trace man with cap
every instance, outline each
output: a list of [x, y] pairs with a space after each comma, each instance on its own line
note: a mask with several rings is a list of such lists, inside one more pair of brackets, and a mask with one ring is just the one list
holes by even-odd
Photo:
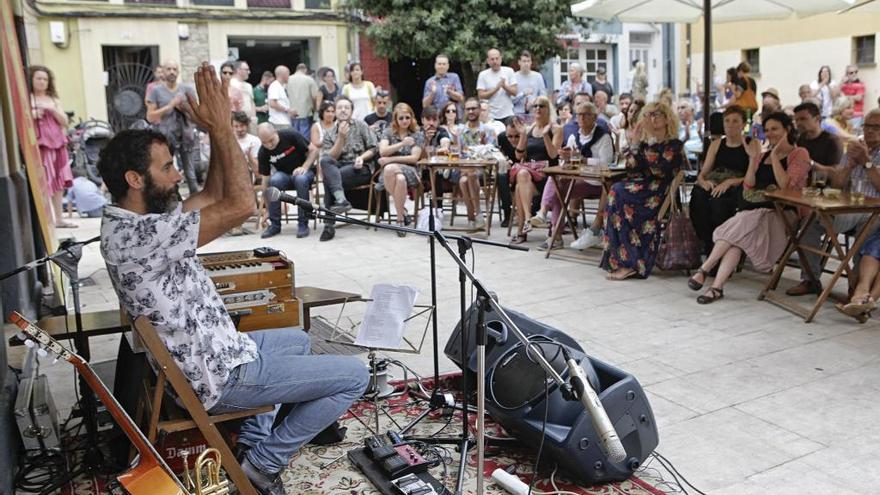
[[751, 135], [755, 138], [763, 142], [765, 138], [762, 122], [762, 117], [782, 109], [778, 89], [771, 87], [761, 93], [762, 99], [762, 110], [760, 114], [754, 116], [751, 131]]

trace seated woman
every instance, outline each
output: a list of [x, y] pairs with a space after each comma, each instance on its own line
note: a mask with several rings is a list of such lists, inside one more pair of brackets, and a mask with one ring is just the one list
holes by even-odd
[[714, 140], [710, 145], [702, 168], [697, 178], [696, 185], [692, 191], [689, 210], [692, 223], [698, 238], [702, 241], [704, 254], [709, 255], [713, 247], [712, 235], [716, 228], [735, 215], [742, 182], [749, 164], [749, 158], [746, 148], [751, 139], [743, 137], [743, 129], [746, 117], [745, 110], [735, 105], [727, 108], [723, 113], [724, 137]]
[[562, 127], [556, 125], [550, 100], [545, 96], [539, 96], [534, 102], [532, 109], [535, 115], [535, 122], [526, 130], [521, 132], [516, 149], [516, 158], [522, 162], [514, 165], [510, 171], [510, 179], [515, 189], [516, 223], [517, 231], [510, 243], [519, 244], [527, 241], [527, 235], [523, 229], [527, 219], [532, 213], [532, 198], [541, 191], [546, 183], [546, 177], [542, 170], [545, 166], [557, 164], [559, 151], [562, 145]]
[[627, 178], [614, 184], [610, 190], [605, 215], [606, 220], [605, 237], [606, 246], [600, 266], [610, 272], [607, 280], [623, 280], [636, 276], [647, 279], [653, 269], [660, 238], [658, 212], [665, 200], [670, 184], [685, 162], [683, 144], [678, 138], [678, 123], [676, 115], [668, 104], [660, 102], [651, 102], [644, 107], [629, 148], [623, 151], [627, 156], [626, 166]]
[[[416, 122], [412, 108], [407, 103], [398, 103], [393, 110], [391, 126], [386, 130], [379, 144], [379, 155], [378, 163], [382, 170], [376, 190], [386, 189], [394, 204], [398, 225], [402, 226], [407, 223], [405, 204], [408, 188], [416, 186], [419, 182], [418, 174], [415, 166], [421, 156], [423, 143], [423, 137]], [[405, 232], [398, 232], [398, 236], [405, 237]]]
[[823, 120], [823, 127], [828, 129], [832, 133], [844, 140], [854, 140], [858, 138], [857, 131], [853, 126], [851, 122], [854, 117], [854, 102], [848, 96], [840, 96], [835, 100], [831, 117], [827, 118]]
[[[629, 147], [629, 143], [636, 138], [635, 131], [636, 125], [640, 117], [642, 110], [646, 103], [644, 99], [636, 97], [633, 101], [625, 113], [617, 137], [617, 150], [624, 150]], [[619, 153], [618, 159], [619, 161], [619, 166], [625, 166], [626, 156], [624, 153]]]
[[[723, 286], [739, 263], [743, 252], [749, 257], [755, 269], [761, 272], [769, 272], [784, 251], [788, 241], [785, 224], [763, 193], [769, 190], [779, 189], [800, 190], [805, 186], [810, 168], [810, 158], [806, 149], [796, 146], [796, 132], [791, 118], [783, 112], [774, 112], [762, 119], [770, 149], [763, 152], [756, 139], [746, 147], [750, 160], [744, 180], [737, 213], [716, 229], [713, 235], [714, 247], [707, 259], [687, 284], [693, 290], [701, 290], [710, 272], [718, 264], [717, 274], [710, 288], [696, 300], [701, 304], [709, 304], [723, 297]], [[786, 214], [796, 215], [792, 210]]]
[[[613, 159], [614, 152], [611, 132], [598, 125], [598, 108], [590, 102], [583, 102], [576, 109], [576, 117], [578, 124], [578, 131], [570, 136], [561, 153], [566, 158], [575, 153], [580, 154], [586, 164], [607, 167]], [[577, 180], [572, 186], [568, 209], [577, 213], [584, 198], [600, 199], [599, 212], [604, 211], [605, 201], [601, 184]], [[598, 213], [591, 228], [586, 229], [581, 237], [570, 246], [576, 249], [585, 249], [601, 242], [602, 214]], [[551, 225], [555, 226], [562, 213], [562, 205], [557, 196], [554, 182], [550, 181], [544, 189], [541, 202], [551, 209]], [[550, 249], [550, 241], [553, 236], [551, 231], [551, 235], [538, 249]], [[567, 190], [570, 180], [564, 180], [559, 183], [563, 190]], [[564, 228], [566, 223], [561, 223], [560, 227]]]
[[876, 301], [880, 293], [880, 244], [880, 231], [875, 231], [864, 243], [859, 252], [861, 258], [858, 264], [858, 282], [848, 303], [844, 304], [839, 303], [835, 305], [838, 310], [863, 322], [869, 317], [871, 312], [876, 308]]

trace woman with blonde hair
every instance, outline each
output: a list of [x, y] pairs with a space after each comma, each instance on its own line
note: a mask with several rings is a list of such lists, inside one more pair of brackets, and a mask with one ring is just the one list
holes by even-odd
[[643, 108], [629, 147], [622, 151], [626, 156], [627, 178], [614, 184], [609, 192], [605, 215], [606, 220], [605, 237], [606, 246], [601, 265], [609, 273], [608, 280], [622, 280], [634, 277], [647, 278], [653, 269], [660, 238], [658, 212], [666, 197], [671, 182], [685, 163], [683, 144], [678, 138], [678, 119], [670, 106], [660, 102], [651, 102]]
[[[382, 169], [377, 190], [385, 188], [394, 203], [398, 225], [404, 226], [407, 222], [405, 204], [408, 188], [416, 186], [420, 181], [415, 167], [422, 153], [423, 137], [416, 122], [414, 111], [407, 103], [398, 103], [393, 109], [391, 126], [386, 130], [379, 144], [379, 155], [378, 164]], [[397, 232], [400, 237], [406, 236], [404, 232]]]
[[547, 166], [557, 164], [559, 152], [563, 144], [562, 127], [555, 123], [555, 113], [549, 98], [545, 96], [540, 96], [534, 100], [531, 110], [535, 117], [534, 123], [526, 130], [522, 130], [515, 150], [516, 157], [520, 162], [511, 167], [509, 174], [511, 184], [515, 187], [514, 203], [516, 207], [515, 223], [517, 231], [510, 243], [518, 244], [525, 242], [528, 239], [523, 227], [531, 214], [532, 198], [543, 189], [547, 179], [542, 170]]
[[853, 100], [846, 96], [838, 96], [835, 101], [832, 112], [832, 116], [824, 121], [830, 129], [828, 130], [844, 140], [853, 140], [857, 139], [856, 132], [851, 123], [854, 116], [854, 104]]

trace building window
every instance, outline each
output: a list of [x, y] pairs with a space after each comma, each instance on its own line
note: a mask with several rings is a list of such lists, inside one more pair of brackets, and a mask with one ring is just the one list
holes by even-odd
[[875, 63], [875, 35], [862, 36], [853, 37], [853, 53], [854, 63], [861, 65], [869, 65]]
[[234, 6], [234, 0], [190, 0], [193, 5], [216, 6]]
[[305, 0], [305, 9], [331, 9], [331, 0]]
[[588, 47], [585, 51], [585, 76], [588, 80], [592, 80], [595, 76], [598, 68], [605, 68], [607, 73], [609, 66], [609, 50], [604, 47], [600, 48]]
[[124, 3], [129, 4], [147, 4], [168, 5], [176, 5], [178, 1], [174, 0], [124, 0]]
[[747, 49], [742, 51], [742, 60], [748, 63], [751, 67], [751, 74], [756, 75], [760, 74], [759, 51], [758, 47], [753, 49]]
[[574, 46], [566, 46], [563, 52], [559, 54], [560, 62], [560, 85], [569, 79], [568, 72], [571, 64], [575, 63], [579, 63], [579, 49]]
[[250, 8], [284, 8], [288, 9], [291, 8], [291, 0], [247, 0], [247, 6]]

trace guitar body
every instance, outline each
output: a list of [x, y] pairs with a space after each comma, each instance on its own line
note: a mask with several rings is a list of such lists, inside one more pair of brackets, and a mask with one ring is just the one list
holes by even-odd
[[129, 493], [133, 495], [183, 495], [176, 480], [169, 475], [161, 465], [149, 459], [143, 458], [139, 458], [138, 464], [128, 471], [117, 477], [118, 480]]

